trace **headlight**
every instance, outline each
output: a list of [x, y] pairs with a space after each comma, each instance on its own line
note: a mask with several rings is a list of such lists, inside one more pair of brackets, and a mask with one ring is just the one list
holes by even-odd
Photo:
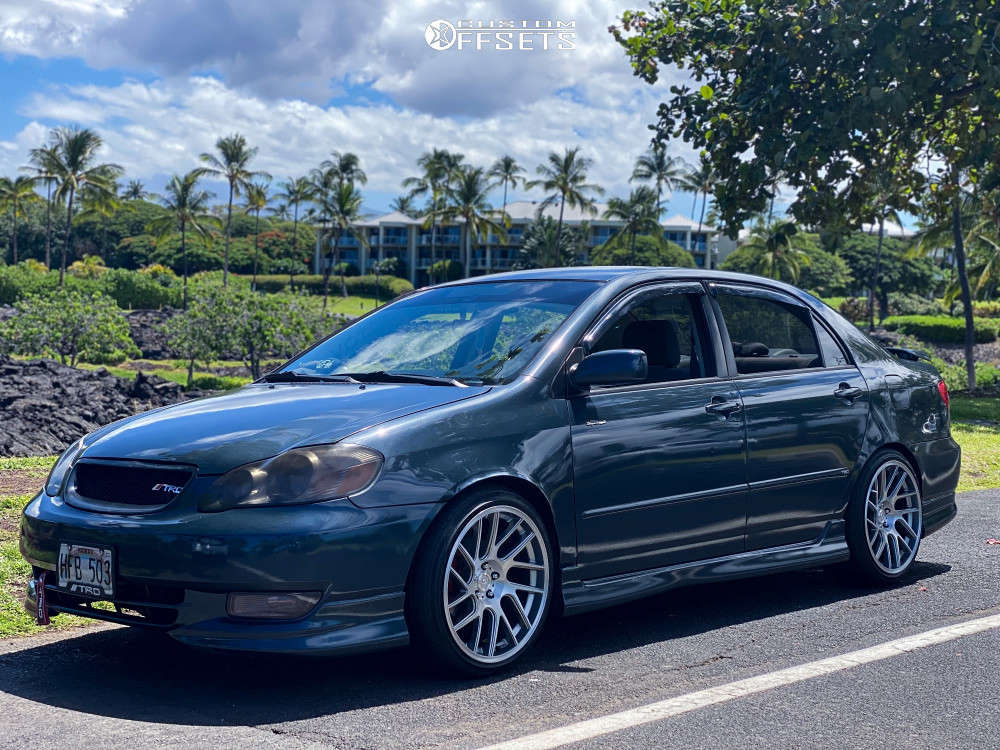
[[82, 451], [83, 447], [83, 437], [66, 449], [51, 470], [44, 488], [47, 495], [52, 496], [57, 496], [61, 493], [66, 478], [76, 459]]
[[303, 504], [341, 498], [362, 492], [374, 482], [382, 466], [383, 456], [376, 451], [356, 445], [336, 444], [293, 449], [267, 460], [233, 469], [215, 481], [199, 505], [200, 511], [213, 512], [236, 508]]

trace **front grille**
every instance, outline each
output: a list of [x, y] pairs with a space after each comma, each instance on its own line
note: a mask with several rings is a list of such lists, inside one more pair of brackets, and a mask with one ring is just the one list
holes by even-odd
[[75, 468], [74, 492], [82, 498], [108, 504], [145, 507], [159, 507], [171, 502], [187, 484], [194, 474], [194, 468], [181, 466], [161, 466], [150, 464], [103, 462], [82, 460]]

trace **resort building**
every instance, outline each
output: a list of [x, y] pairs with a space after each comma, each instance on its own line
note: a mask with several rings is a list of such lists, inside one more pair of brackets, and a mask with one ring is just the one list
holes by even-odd
[[[367, 239], [368, 248], [353, 234], [344, 232], [339, 241], [340, 262], [353, 264], [363, 273], [369, 272], [376, 261], [391, 258], [398, 259], [402, 274], [418, 287], [428, 282], [428, 270], [434, 261], [451, 260], [461, 264], [465, 277], [510, 270], [518, 256], [524, 231], [535, 219], [541, 203], [534, 201], [516, 201], [508, 204], [507, 211], [510, 221], [506, 244], [492, 234], [483, 241], [466, 245], [462, 223], [435, 225], [433, 248], [431, 227], [424, 227], [424, 218], [413, 218], [396, 211], [355, 223], [355, 231]], [[681, 216], [676, 216], [661, 223], [664, 238], [691, 252], [698, 267], [715, 268], [735, 246], [713, 228]], [[588, 264], [591, 249], [605, 242], [616, 233], [622, 223], [601, 218], [606, 208], [606, 204], [597, 204], [594, 214], [566, 206], [563, 217], [564, 225], [588, 227], [589, 237], [579, 263]], [[327, 253], [317, 241], [314, 256], [314, 273], [321, 273], [323, 260]], [[559, 205], [547, 205], [544, 214], [558, 220]]]

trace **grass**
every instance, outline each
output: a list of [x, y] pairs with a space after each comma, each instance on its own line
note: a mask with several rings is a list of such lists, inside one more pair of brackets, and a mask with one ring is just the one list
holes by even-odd
[[[344, 297], [331, 293], [328, 302], [328, 308], [331, 312], [356, 317], [363, 315], [371, 311], [375, 306], [375, 297], [352, 296]], [[383, 305], [386, 300], [382, 300]]]
[[[251, 382], [251, 378], [236, 376], [221, 376], [200, 370], [196, 368], [193, 375], [193, 387], [210, 390], [231, 390]], [[185, 366], [177, 366], [176, 360], [140, 360], [150, 364], [140, 369], [146, 374], [151, 374], [184, 386], [187, 384], [187, 371]], [[137, 370], [121, 366], [109, 366], [84, 363], [78, 363], [77, 367], [81, 369], [96, 370], [103, 367], [114, 375], [131, 380], [135, 378]]]

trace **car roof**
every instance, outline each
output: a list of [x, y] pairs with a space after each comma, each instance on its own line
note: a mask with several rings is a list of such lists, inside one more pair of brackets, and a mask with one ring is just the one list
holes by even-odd
[[504, 281], [553, 280], [593, 281], [603, 283], [622, 280], [627, 284], [630, 279], [636, 283], [652, 281], [659, 279], [721, 281], [750, 283], [784, 290], [797, 296], [803, 293], [797, 288], [776, 280], [748, 274], [696, 268], [624, 266], [581, 266], [573, 267], [534, 269], [491, 274], [453, 281], [440, 286], [450, 286]]

